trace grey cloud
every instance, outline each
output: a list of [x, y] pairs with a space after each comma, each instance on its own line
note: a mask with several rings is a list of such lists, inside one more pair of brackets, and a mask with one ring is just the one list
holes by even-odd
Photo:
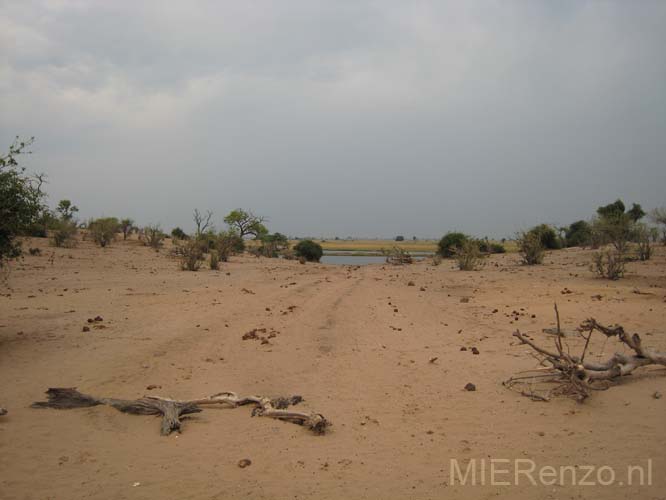
[[663, 2], [448, 2], [304, 1], [286, 2], [69, 2], [63, 1], [7, 2], [0, 15], [1, 136], [7, 144], [15, 134], [38, 136], [29, 167], [49, 173], [52, 202], [67, 196], [80, 205], [83, 216], [130, 215], [141, 221], [189, 227], [193, 207], [214, 209], [219, 226], [226, 211], [241, 205], [270, 216], [271, 228], [292, 234], [392, 236], [397, 233], [432, 237], [454, 227], [479, 235], [503, 236], [536, 222], [565, 223], [591, 215], [597, 205], [619, 197], [650, 207], [665, 204], [666, 158], [666, 62], [664, 58], [666, 6]]

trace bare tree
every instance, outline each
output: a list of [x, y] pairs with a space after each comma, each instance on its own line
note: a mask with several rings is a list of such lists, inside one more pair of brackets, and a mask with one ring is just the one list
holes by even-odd
[[205, 215], [202, 214], [195, 208], [193, 217], [197, 228], [196, 231], [196, 235], [199, 236], [204, 233], [209, 229], [212, 229], [211, 220], [213, 214], [211, 210], [207, 210]]

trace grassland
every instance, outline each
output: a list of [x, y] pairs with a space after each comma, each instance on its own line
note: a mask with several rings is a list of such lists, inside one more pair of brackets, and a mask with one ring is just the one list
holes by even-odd
[[421, 252], [434, 253], [437, 249], [437, 240], [407, 240], [399, 242], [392, 240], [380, 240], [360, 239], [358, 240], [317, 240], [321, 245], [325, 251], [354, 252], [379, 252], [383, 249], [388, 249], [396, 246], [410, 252]]

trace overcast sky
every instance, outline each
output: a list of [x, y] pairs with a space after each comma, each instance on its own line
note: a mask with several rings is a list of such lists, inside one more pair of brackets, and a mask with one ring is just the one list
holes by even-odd
[[192, 209], [212, 209], [218, 229], [226, 212], [241, 206], [269, 217], [269, 228], [292, 235], [436, 237], [454, 228], [479, 236], [506, 236], [539, 222], [562, 224], [591, 216], [597, 206], [620, 197], [627, 203], [640, 202], [646, 210], [666, 203], [666, 1], [464, 1], [346, 0], [252, 1], [0, 0], [0, 145], [5, 151], [15, 135], [36, 137], [32, 156], [24, 163], [34, 170], [48, 173], [50, 204], [67, 197], [79, 206], [81, 218], [104, 215], [131, 216], [140, 224], [159, 223], [168, 230], [177, 225], [190, 230]]

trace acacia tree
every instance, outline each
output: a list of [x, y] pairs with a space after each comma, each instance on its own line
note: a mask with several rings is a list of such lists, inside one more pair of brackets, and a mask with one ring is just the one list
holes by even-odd
[[236, 209], [229, 213], [223, 220], [242, 238], [246, 236], [251, 236], [260, 237], [268, 233], [268, 231], [264, 224], [266, 218], [262, 216], [257, 216], [250, 211], [246, 211], [242, 209]]
[[44, 177], [26, 175], [24, 167], [19, 167], [17, 159], [20, 155], [31, 153], [25, 149], [33, 143], [34, 139], [21, 140], [17, 137], [10, 147], [8, 153], [0, 158], [0, 267], [4, 266], [7, 260], [15, 258], [21, 255], [21, 245], [17, 238], [20, 234], [25, 234], [38, 219], [44, 208], [41, 187]]
[[125, 218], [120, 221], [119, 226], [123, 234], [123, 240], [126, 240], [128, 235], [135, 229], [134, 221], [130, 218]]
[[60, 200], [56, 210], [64, 221], [70, 221], [74, 218], [74, 214], [78, 212], [78, 207], [74, 206], [71, 201], [67, 199]]

